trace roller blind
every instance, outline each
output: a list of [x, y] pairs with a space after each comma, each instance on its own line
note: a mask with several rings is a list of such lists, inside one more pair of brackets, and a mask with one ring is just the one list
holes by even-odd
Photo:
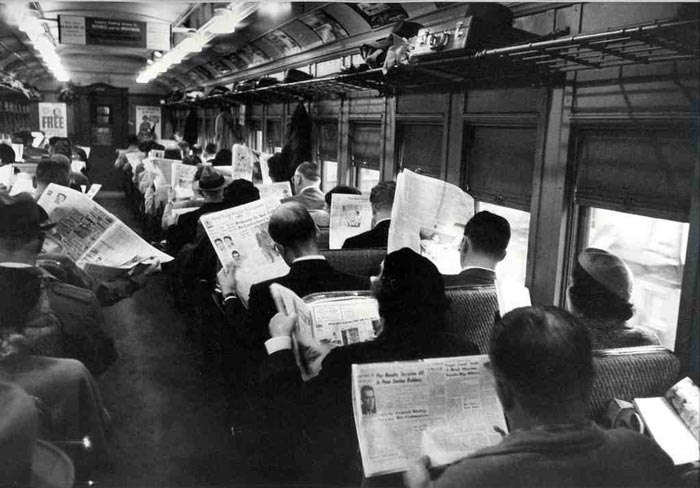
[[350, 144], [350, 151], [353, 164], [379, 170], [381, 158], [381, 128], [379, 124], [369, 124], [353, 123], [351, 127]]
[[440, 177], [442, 164], [442, 145], [443, 129], [442, 125], [434, 124], [402, 124], [400, 127], [400, 138], [399, 145], [400, 149], [401, 167], [413, 170], [419, 170], [423, 174], [435, 177]]
[[467, 156], [467, 181], [468, 191], [475, 199], [506, 206], [526, 211], [530, 211], [536, 142], [536, 129], [528, 127], [511, 127], [467, 126], [464, 140], [467, 146], [464, 152]]
[[575, 199], [578, 204], [597, 207], [678, 221], [689, 221], [690, 196], [693, 167], [698, 154], [692, 143], [690, 131], [686, 129], [670, 129], [646, 128], [624, 129], [612, 128], [585, 130], [577, 132], [576, 159], [577, 163]]
[[322, 123], [318, 127], [318, 132], [319, 142], [318, 140], [319, 155], [320, 159], [330, 161], [338, 162], [338, 126], [337, 122]]

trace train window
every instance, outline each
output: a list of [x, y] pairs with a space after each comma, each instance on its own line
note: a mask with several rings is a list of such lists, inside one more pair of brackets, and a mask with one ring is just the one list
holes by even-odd
[[337, 173], [338, 171], [338, 124], [336, 120], [318, 124], [317, 150], [318, 160], [321, 164], [322, 180], [322, 188], [327, 191], [337, 185], [338, 177]]
[[267, 138], [266, 151], [270, 153], [274, 153], [275, 152], [274, 148], [283, 146], [282, 122], [278, 119], [268, 119], [266, 122]]
[[632, 270], [634, 277], [633, 295], [632, 299], [636, 312], [629, 324], [646, 326], [654, 330], [660, 338], [662, 345], [672, 350], [674, 347], [680, 299], [681, 287], [689, 229], [689, 225], [685, 223], [591, 207], [587, 209], [586, 227], [583, 240], [584, 247], [595, 247], [609, 251], [624, 260]]
[[252, 148], [259, 151], [263, 151], [263, 139], [262, 122], [258, 120], [252, 120], [249, 124], [250, 129], [248, 136], [248, 145]]
[[511, 280], [524, 285], [525, 283], [527, 259], [529, 230], [530, 222], [530, 213], [519, 210], [484, 202], [476, 202], [476, 211], [488, 211], [498, 215], [504, 218], [509, 222], [511, 229], [511, 239], [508, 246], [506, 258], [502, 262], [498, 264], [497, 273], [499, 278]]
[[422, 174], [438, 178], [441, 176], [442, 149], [443, 129], [442, 124], [425, 124], [401, 123], [398, 129], [398, 148], [400, 167], [418, 171]]
[[351, 161], [354, 173], [355, 185], [364, 193], [371, 191], [371, 188], [379, 182], [380, 176], [381, 148], [382, 148], [381, 133], [381, 126], [377, 123], [351, 123], [350, 150]]

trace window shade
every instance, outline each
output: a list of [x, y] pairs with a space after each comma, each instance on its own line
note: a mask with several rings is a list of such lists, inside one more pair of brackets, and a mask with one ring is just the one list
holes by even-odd
[[379, 169], [381, 158], [381, 128], [379, 124], [353, 124], [351, 128], [350, 148], [351, 157], [353, 164], [360, 165], [375, 169]]
[[413, 170], [419, 170], [423, 174], [435, 177], [440, 177], [442, 164], [442, 145], [443, 129], [442, 125], [432, 124], [402, 124], [400, 131], [400, 155], [402, 168], [407, 168]]
[[486, 127], [472, 126], [464, 128], [466, 132], [464, 140], [467, 145], [465, 152], [467, 156], [467, 178], [468, 192], [477, 200], [494, 203], [530, 212], [536, 141], [536, 129], [527, 127]]
[[318, 144], [320, 159], [324, 160], [338, 162], [338, 125], [336, 121], [332, 123], [324, 123], [319, 125], [318, 135], [319, 139]]
[[584, 130], [578, 133], [577, 155], [577, 171], [575, 199], [578, 204], [679, 221], [688, 221], [693, 168], [696, 154], [687, 131], [648, 129], [609, 129]]

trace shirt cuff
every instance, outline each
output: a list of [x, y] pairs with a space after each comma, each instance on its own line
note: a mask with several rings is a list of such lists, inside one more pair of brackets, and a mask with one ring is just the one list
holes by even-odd
[[287, 336], [278, 336], [268, 339], [265, 343], [265, 347], [269, 356], [276, 352], [292, 348], [292, 342], [291, 337]]

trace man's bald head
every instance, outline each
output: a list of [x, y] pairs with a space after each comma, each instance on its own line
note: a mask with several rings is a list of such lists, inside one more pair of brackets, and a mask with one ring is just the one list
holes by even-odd
[[269, 234], [275, 242], [285, 247], [296, 249], [305, 247], [311, 244], [315, 245], [317, 228], [307, 209], [297, 202], [289, 202], [280, 205], [271, 215], [269, 225]]

